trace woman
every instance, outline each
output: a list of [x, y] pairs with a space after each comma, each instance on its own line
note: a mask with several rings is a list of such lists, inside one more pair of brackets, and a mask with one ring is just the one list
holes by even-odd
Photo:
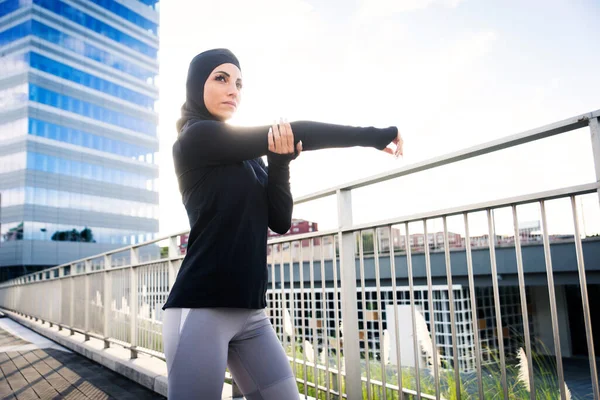
[[[221, 399], [225, 368], [229, 369], [247, 400], [283, 400], [299, 398], [297, 386], [287, 357], [266, 313], [267, 266], [266, 259], [267, 227], [278, 233], [286, 233], [290, 229], [293, 204], [289, 180], [289, 163], [302, 151], [336, 147], [371, 146], [397, 156], [402, 154], [402, 141], [396, 127], [382, 129], [353, 127], [311, 122], [281, 122], [270, 127], [234, 127], [224, 122], [232, 116], [240, 103], [242, 84], [240, 63], [228, 49], [213, 49], [197, 55], [191, 62], [186, 83], [186, 101], [182, 108], [182, 117], [177, 121], [178, 138], [173, 147], [173, 156], [180, 189], [191, 227], [187, 252], [167, 301], [164, 306], [163, 336], [168, 372], [168, 391], [170, 400], [207, 399]], [[267, 154], [268, 168], [261, 160]], [[391, 142], [395, 149], [386, 148]]]

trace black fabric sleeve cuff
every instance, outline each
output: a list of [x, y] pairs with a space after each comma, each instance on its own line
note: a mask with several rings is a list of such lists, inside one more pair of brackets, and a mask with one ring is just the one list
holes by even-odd
[[267, 155], [268, 165], [268, 171], [269, 181], [275, 183], [281, 182], [285, 182], [289, 181], [289, 164], [292, 160], [296, 158], [296, 154], [282, 154], [274, 153], [269, 151]]

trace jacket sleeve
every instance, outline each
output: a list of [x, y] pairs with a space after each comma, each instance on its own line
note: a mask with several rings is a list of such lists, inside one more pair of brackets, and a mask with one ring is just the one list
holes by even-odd
[[[236, 127], [220, 121], [202, 120], [193, 123], [183, 130], [174, 145], [174, 151], [181, 159], [182, 164], [189, 168], [227, 164], [239, 162], [256, 158], [266, 155], [268, 151], [268, 134], [269, 126], [243, 127]], [[329, 148], [361, 146], [382, 149], [393, 140], [397, 133], [397, 128], [393, 127], [379, 129], [372, 127], [357, 127], [306, 121], [290, 122], [294, 136], [295, 144], [302, 139], [304, 151]]]
[[267, 168], [259, 157], [258, 161], [261, 166], [267, 170], [268, 178], [267, 190], [268, 204], [268, 225], [270, 229], [279, 234], [284, 234], [290, 229], [293, 210], [293, 199], [290, 188], [290, 181], [289, 164], [295, 155], [282, 155], [269, 152], [267, 156], [269, 164]]

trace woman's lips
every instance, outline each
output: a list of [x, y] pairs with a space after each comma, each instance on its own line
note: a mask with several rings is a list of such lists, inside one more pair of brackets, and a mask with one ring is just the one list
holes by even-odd
[[222, 103], [233, 107], [234, 108], [238, 107], [237, 106], [236, 103], [230, 102], [226, 102]]

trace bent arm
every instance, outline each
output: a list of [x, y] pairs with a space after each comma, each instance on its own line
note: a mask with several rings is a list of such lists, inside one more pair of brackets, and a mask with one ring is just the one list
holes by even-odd
[[280, 234], [284, 234], [290, 229], [293, 210], [293, 199], [290, 188], [290, 180], [289, 164], [294, 155], [282, 155], [269, 152], [268, 157], [269, 166], [267, 168], [259, 157], [258, 159], [261, 166], [267, 170], [268, 178], [267, 190], [268, 204], [268, 227], [275, 232]]
[[[245, 127], [235, 127], [223, 122], [208, 120], [202, 120], [194, 123], [184, 130], [174, 145], [174, 149], [181, 153], [182, 161], [189, 166], [202, 166], [228, 164], [256, 158], [266, 155], [268, 151], [268, 141], [267, 137], [269, 126]], [[303, 141], [303, 150], [312, 150], [360, 146], [383, 149], [397, 136], [397, 128], [393, 127], [386, 128], [358, 127], [307, 121], [290, 122], [294, 137], [294, 144]]]

